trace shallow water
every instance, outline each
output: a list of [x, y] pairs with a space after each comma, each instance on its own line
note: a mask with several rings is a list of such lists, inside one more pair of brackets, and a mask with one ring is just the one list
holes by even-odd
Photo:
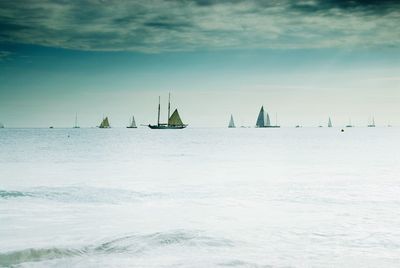
[[177, 131], [140, 129], [0, 129], [0, 266], [41, 267], [45, 266], [106, 267], [353, 267], [398, 267], [400, 263], [400, 128], [347, 128], [343, 134], [337, 128], [265, 129], [186, 129]]

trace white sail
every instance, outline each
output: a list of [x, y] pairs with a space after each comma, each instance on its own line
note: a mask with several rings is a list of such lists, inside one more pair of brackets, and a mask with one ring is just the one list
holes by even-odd
[[130, 127], [132, 128], [136, 128], [136, 126], [137, 128], [136, 123], [133, 115], [132, 117], [132, 121]]
[[267, 112], [266, 118], [266, 122], [265, 126], [268, 127], [272, 126], [271, 125], [269, 114]]
[[332, 127], [332, 124], [330, 116], [328, 122], [328, 127]]
[[234, 120], [233, 119], [233, 115], [231, 115], [228, 127], [231, 128], [235, 128]]
[[259, 113], [256, 124], [256, 127], [265, 127], [265, 123], [263, 122], [265, 122], [264, 118], [265, 120], [264, 110], [263, 106], [262, 106]]

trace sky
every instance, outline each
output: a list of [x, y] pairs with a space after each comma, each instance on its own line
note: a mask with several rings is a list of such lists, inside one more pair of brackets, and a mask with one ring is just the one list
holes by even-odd
[[109, 116], [111, 126], [123, 127], [128, 124], [130, 116], [134, 115], [138, 124], [156, 123], [158, 96], [162, 99], [162, 118], [166, 121], [168, 91], [172, 96], [172, 108], [177, 107], [184, 123], [194, 127], [226, 127], [232, 113], [237, 125], [254, 126], [261, 105], [281, 126], [311, 126], [326, 125], [329, 116], [337, 127], [346, 124], [351, 120], [354, 125], [365, 126], [373, 115], [377, 125], [400, 125], [400, 2], [385, 0], [311, 0], [307, 1], [215, 0], [139, 0], [135, 1], [117, 0], [17, 0], [13, 1], [0, 1], [0, 121], [7, 127], [71, 127], [77, 112], [81, 127], [98, 126], [103, 116]]

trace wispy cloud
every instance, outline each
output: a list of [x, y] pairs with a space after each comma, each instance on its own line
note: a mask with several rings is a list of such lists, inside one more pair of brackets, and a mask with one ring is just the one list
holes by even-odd
[[8, 51], [0, 51], [0, 61], [3, 61], [9, 58], [13, 53], [12, 53]]
[[289, 48], [372, 47], [381, 46], [400, 47], [400, 5], [398, 1], [379, 0], [344, 0], [340, 1], [326, 0], [293, 1], [289, 0], [278, 1], [245, 0], [169, 0], [165, 1], [147, 0], [76, 0], [72, 1], [54, 0], [45, 0], [27, 1], [0, 1], [0, 42], [11, 42], [83, 50], [124, 50], [148, 52], [205, 49], [240, 48]]

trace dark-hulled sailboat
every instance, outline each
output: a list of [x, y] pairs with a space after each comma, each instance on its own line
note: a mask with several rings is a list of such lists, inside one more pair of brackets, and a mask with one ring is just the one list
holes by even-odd
[[166, 123], [160, 123], [160, 96], [159, 99], [158, 112], [158, 116], [157, 125], [150, 125], [149, 123], [148, 127], [152, 129], [182, 129], [187, 127], [187, 124], [184, 124], [181, 119], [177, 109], [176, 108], [170, 117], [170, 95], [169, 93], [168, 108], [168, 122]]
[[277, 125], [271, 125], [270, 118], [268, 113], [265, 115], [264, 109], [263, 106], [262, 106], [259, 113], [256, 124], [256, 128], [277, 128], [281, 127], [276, 124]]
[[103, 118], [103, 119], [99, 127], [100, 128], [110, 128], [110, 126], [109, 122], [108, 117], [107, 117]]
[[136, 123], [133, 115], [132, 118], [128, 126], [126, 127], [129, 128], [137, 128]]

